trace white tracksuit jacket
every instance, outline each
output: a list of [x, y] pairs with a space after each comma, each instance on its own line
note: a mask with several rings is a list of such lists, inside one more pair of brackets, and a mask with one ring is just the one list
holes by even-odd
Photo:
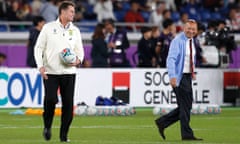
[[62, 24], [60, 22], [58, 18], [57, 20], [49, 23], [45, 24], [40, 33], [35, 46], [34, 51], [34, 55], [37, 65], [38, 69], [42, 67], [43, 65], [46, 69], [46, 73], [49, 74], [72, 74], [76, 73], [76, 67], [74, 66], [68, 66], [64, 64], [60, 57], [60, 52], [65, 48], [71, 48], [75, 53], [80, 61], [82, 62], [84, 57], [84, 52], [83, 47], [82, 40], [79, 29], [71, 23], [70, 23], [64, 28]]

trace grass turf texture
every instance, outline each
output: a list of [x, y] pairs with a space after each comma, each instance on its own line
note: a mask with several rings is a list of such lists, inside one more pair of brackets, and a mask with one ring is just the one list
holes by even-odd
[[[166, 140], [162, 140], [159, 135], [156, 127], [154, 121], [157, 117], [152, 114], [152, 109], [136, 108], [137, 114], [132, 116], [75, 116], [69, 133], [69, 138], [73, 144], [179, 144], [177, 143], [185, 144], [193, 143], [196, 144], [223, 144], [240, 143], [240, 108], [223, 108], [221, 114], [215, 115], [193, 115], [191, 118], [191, 124], [196, 136], [204, 139], [204, 141], [196, 142], [191, 141], [189, 142], [182, 142], [180, 135], [180, 126], [178, 122], [165, 130]], [[60, 117], [56, 116], [54, 119], [52, 131], [52, 139], [46, 143], [42, 136], [42, 116], [10, 115], [9, 112], [13, 111], [13, 109], [0, 109], [0, 144], [45, 144], [43, 143], [55, 144], [59, 143], [59, 129]]]

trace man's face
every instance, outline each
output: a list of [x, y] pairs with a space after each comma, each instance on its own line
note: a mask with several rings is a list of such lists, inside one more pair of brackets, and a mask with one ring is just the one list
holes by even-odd
[[105, 30], [108, 32], [113, 32], [114, 28], [110, 23], [106, 23], [105, 26]]
[[187, 22], [184, 27], [184, 31], [187, 37], [189, 38], [193, 38], [197, 33], [197, 26], [196, 22]]
[[64, 17], [66, 20], [66, 21], [71, 22], [74, 20], [75, 12], [75, 10], [73, 6], [69, 6], [68, 9], [62, 11], [62, 13]]
[[147, 31], [149, 32], [144, 33], [144, 36], [148, 39], [150, 39], [152, 36], [152, 31]]
[[173, 24], [169, 27], [169, 31], [172, 33], [175, 33], [176, 32], [176, 28], [175, 24]]
[[39, 25], [42, 30], [43, 25], [44, 27], [45, 21], [41, 21], [40, 23], [39, 21]]
[[183, 22], [186, 22], [187, 21], [189, 17], [188, 18], [188, 14], [183, 14], [182, 19]]

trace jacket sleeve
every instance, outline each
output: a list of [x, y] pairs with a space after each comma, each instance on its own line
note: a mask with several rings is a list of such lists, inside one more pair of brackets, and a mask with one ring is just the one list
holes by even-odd
[[43, 60], [44, 52], [45, 47], [46, 49], [47, 37], [47, 31], [45, 27], [44, 26], [40, 33], [38, 37], [37, 41], [34, 48], [34, 57], [38, 68], [42, 68], [40, 67], [44, 66]]
[[167, 59], [167, 67], [168, 73], [170, 80], [171, 78], [175, 78], [177, 77], [176, 68], [177, 68], [176, 66], [179, 50], [179, 45], [177, 40], [175, 39], [171, 42], [170, 46]]
[[81, 63], [83, 62], [84, 56], [84, 50], [81, 36], [80, 32], [77, 28], [77, 40], [76, 44], [74, 48], [74, 50], [77, 56]]
[[123, 36], [122, 45], [122, 49], [128, 49], [130, 45], [129, 42], [127, 35], [127, 33], [125, 32], [123, 32]]

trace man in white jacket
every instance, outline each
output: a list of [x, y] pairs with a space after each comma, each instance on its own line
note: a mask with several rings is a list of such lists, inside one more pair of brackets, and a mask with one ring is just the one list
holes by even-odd
[[[37, 66], [43, 79], [45, 91], [43, 121], [44, 125], [43, 135], [46, 141], [51, 139], [51, 128], [53, 120], [54, 114], [55, 106], [58, 101], [57, 94], [57, 90], [59, 86], [60, 89], [61, 96], [62, 102], [62, 111], [60, 133], [60, 141], [65, 142], [69, 141], [67, 136], [69, 129], [71, 123], [73, 118], [73, 105], [75, 81], [77, 66], [83, 61], [84, 55], [82, 40], [79, 29], [72, 24], [75, 12], [75, 4], [69, 1], [63, 1], [59, 7], [59, 16], [57, 20], [46, 24], [40, 33], [34, 50], [34, 54]], [[66, 64], [61, 60], [60, 56], [60, 52], [66, 48], [70, 48], [75, 52], [76, 56], [76, 61], [70, 64]]]

